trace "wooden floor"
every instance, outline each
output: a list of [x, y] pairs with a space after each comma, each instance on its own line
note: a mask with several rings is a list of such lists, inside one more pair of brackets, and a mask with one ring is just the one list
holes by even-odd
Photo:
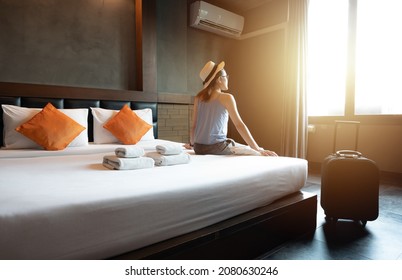
[[380, 187], [379, 210], [379, 216], [377, 220], [373, 221], [368, 221], [365, 229], [353, 221], [343, 220], [338, 221], [335, 227], [331, 227], [325, 220], [325, 215], [323, 210], [320, 205], [320, 183], [321, 179], [319, 174], [310, 174], [306, 185], [303, 190], [318, 194], [317, 225], [316, 230], [309, 235], [304, 236], [296, 240], [289, 242], [283, 246], [261, 256], [259, 259], [274, 260], [402, 260], [402, 182], [381, 183]]

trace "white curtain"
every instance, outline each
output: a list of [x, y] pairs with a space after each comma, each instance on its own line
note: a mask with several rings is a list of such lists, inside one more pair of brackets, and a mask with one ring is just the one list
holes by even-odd
[[281, 155], [302, 158], [306, 158], [307, 154], [307, 130], [308, 122], [306, 104], [306, 71], [307, 49], [307, 22], [308, 0], [288, 0], [288, 9], [289, 15], [286, 31], [285, 53], [286, 57], [285, 62], [285, 75], [284, 98], [284, 103], [281, 145]]

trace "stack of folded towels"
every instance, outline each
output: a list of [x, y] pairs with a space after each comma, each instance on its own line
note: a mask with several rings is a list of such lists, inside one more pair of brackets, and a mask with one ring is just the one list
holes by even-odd
[[149, 152], [144, 155], [147, 157], [152, 158], [155, 162], [155, 166], [166, 166], [182, 164], [186, 164], [190, 162], [190, 155], [182, 150], [183, 148], [181, 144], [167, 142], [162, 144], [156, 145], [156, 152]]
[[148, 168], [154, 167], [155, 163], [153, 159], [148, 157], [144, 157], [145, 152], [143, 148], [135, 146], [128, 146], [126, 147], [119, 147], [115, 149], [115, 155], [105, 155], [103, 159], [103, 165], [109, 169], [118, 170], [130, 170]]

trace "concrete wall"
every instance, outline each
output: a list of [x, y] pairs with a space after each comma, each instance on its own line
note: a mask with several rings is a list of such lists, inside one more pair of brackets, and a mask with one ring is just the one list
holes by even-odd
[[62, 85], [103, 88], [124, 89], [136, 88], [134, 82], [135, 73], [132, 67], [135, 63], [133, 50], [135, 43], [133, 34], [134, 18], [134, 1], [129, 0], [107, 1], [85, 0], [30, 0], [24, 1], [0, 0], [0, 81]]

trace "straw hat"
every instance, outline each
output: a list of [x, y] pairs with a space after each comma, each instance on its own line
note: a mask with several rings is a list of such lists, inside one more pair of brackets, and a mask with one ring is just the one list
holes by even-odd
[[200, 77], [203, 82], [203, 88], [206, 88], [214, 78], [218, 72], [222, 70], [224, 68], [225, 64], [225, 62], [223, 61], [218, 64], [213, 63], [215, 62], [210, 61], [205, 64], [200, 73]]

